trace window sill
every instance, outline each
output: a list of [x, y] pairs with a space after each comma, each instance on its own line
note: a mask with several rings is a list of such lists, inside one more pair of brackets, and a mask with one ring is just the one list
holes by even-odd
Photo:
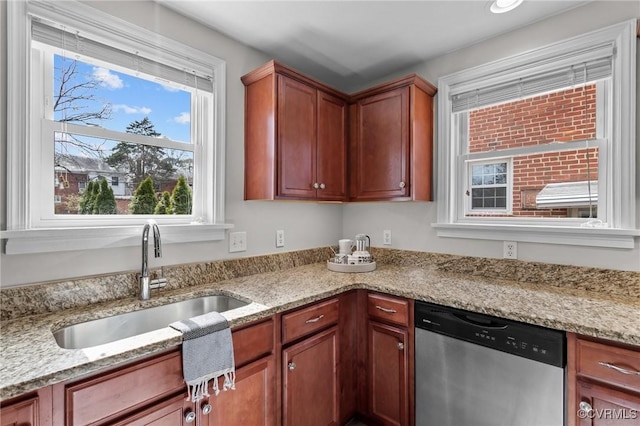
[[635, 245], [634, 239], [640, 235], [640, 230], [629, 229], [585, 228], [554, 226], [512, 225], [453, 223], [435, 223], [431, 225], [436, 229], [438, 237], [462, 238], [490, 240], [504, 240], [524, 242], [615, 248], [633, 249]]
[[[5, 250], [6, 255], [44, 253], [138, 246], [141, 242], [142, 226], [108, 226], [99, 227], [18, 230], [2, 231], [0, 237], [6, 241]], [[160, 225], [161, 235], [163, 244], [216, 241], [225, 239], [225, 230], [233, 228], [233, 224], [183, 224], [181, 225]]]

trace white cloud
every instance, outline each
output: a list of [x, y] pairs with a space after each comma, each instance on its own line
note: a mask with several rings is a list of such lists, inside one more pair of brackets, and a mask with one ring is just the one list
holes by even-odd
[[112, 74], [108, 69], [101, 67], [93, 67], [93, 77], [99, 80], [101, 85], [109, 89], [120, 89], [124, 87], [124, 84], [120, 77], [115, 74]]
[[182, 112], [181, 114], [173, 118], [173, 121], [180, 124], [186, 124], [190, 123], [190, 113], [188, 112]]
[[114, 112], [121, 111], [122, 111], [127, 114], [142, 114], [147, 115], [151, 113], [151, 108], [145, 107], [130, 106], [128, 105], [122, 104], [118, 104], [116, 105], [112, 105], [112, 109]]

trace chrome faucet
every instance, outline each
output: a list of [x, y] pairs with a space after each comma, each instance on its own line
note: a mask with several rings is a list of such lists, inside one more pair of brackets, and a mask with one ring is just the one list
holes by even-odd
[[159, 228], [157, 224], [154, 220], [148, 220], [146, 224], [144, 225], [142, 235], [142, 260], [141, 275], [139, 281], [140, 292], [138, 297], [142, 300], [148, 300], [150, 297], [150, 290], [166, 286], [166, 280], [163, 275], [160, 279], [150, 280], [148, 269], [148, 255], [149, 233], [150, 229], [153, 229], [154, 249], [154, 257], [158, 258], [162, 256], [161, 249], [161, 240]]

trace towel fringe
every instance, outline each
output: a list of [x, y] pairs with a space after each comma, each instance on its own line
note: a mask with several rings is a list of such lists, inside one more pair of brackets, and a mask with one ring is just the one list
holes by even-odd
[[209, 382], [211, 379], [210, 377], [206, 377], [199, 381], [191, 382], [187, 383], [188, 393], [186, 401], [197, 402], [211, 395], [208, 393]]
[[191, 382], [187, 382], [188, 393], [186, 401], [197, 402], [209, 396], [211, 396], [208, 391], [210, 381], [213, 381], [212, 387], [214, 395], [219, 395], [220, 390], [218, 381], [220, 377], [224, 376], [224, 380], [222, 388], [223, 391], [232, 390], [236, 390], [235, 385], [236, 375], [234, 369], [229, 369], [216, 373], [216, 375], [206, 376], [196, 381]]

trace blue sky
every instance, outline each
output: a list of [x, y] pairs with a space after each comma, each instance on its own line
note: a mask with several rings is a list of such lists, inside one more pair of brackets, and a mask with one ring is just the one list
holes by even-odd
[[[81, 62], [78, 62], [78, 80], [96, 79], [101, 83], [92, 93], [97, 101], [91, 105], [86, 104], [87, 108], [93, 110], [99, 109], [104, 103], [110, 103], [112, 107], [111, 119], [103, 121], [100, 125], [105, 128], [118, 131], [125, 131], [127, 126], [134, 121], [140, 121], [146, 116], [154, 125], [155, 131], [173, 140], [190, 142], [190, 92], [168, 87], [155, 82], [132, 76], [127, 74]], [[58, 93], [59, 85], [59, 71], [64, 64], [64, 58], [55, 54], [55, 81], [54, 96]], [[61, 119], [58, 115], [54, 119]]]

